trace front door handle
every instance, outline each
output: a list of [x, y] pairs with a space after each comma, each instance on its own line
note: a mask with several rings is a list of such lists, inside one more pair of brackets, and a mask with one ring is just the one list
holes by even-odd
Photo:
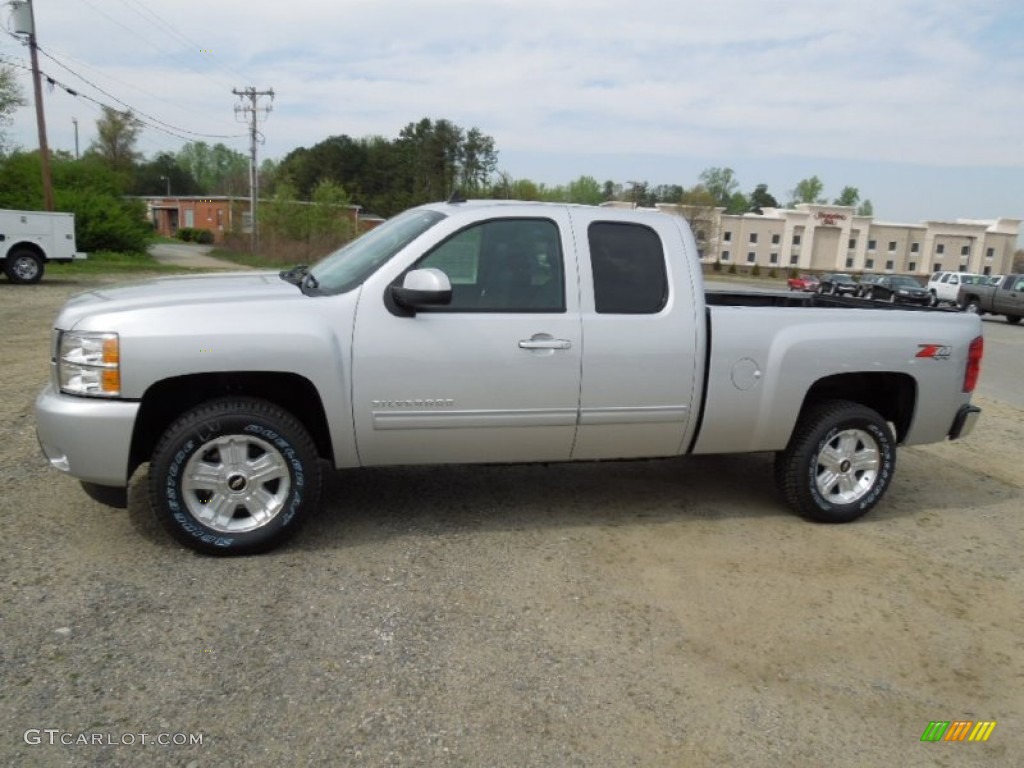
[[548, 338], [533, 338], [519, 341], [518, 345], [520, 349], [541, 350], [565, 350], [571, 348], [571, 340]]

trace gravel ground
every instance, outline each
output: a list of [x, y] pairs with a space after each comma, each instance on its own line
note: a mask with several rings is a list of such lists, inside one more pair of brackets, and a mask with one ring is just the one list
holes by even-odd
[[[543, 467], [469, 467], [348, 471], [331, 476], [323, 510], [289, 547], [262, 557], [226, 560], [197, 557], [165, 536], [144, 505], [144, 470], [134, 478], [128, 511], [109, 510], [89, 500], [73, 481], [46, 467], [35, 442], [32, 403], [47, 374], [49, 324], [65, 297], [100, 280], [63, 280], [56, 269], [37, 287], [0, 286], [0, 324], [7, 340], [0, 417], [0, 517], [9, 542], [0, 552], [0, 764], [15, 766], [265, 766], [298, 765], [435, 766], [1015, 766], [1024, 754], [1024, 579], [1021, 571], [1024, 410], [978, 397], [986, 412], [975, 434], [959, 443], [904, 449], [888, 500], [865, 520], [842, 528], [813, 525], [790, 515], [773, 495], [770, 457], [764, 455]], [[997, 720], [988, 743], [920, 743], [929, 720]], [[202, 744], [156, 744], [185, 738]]]

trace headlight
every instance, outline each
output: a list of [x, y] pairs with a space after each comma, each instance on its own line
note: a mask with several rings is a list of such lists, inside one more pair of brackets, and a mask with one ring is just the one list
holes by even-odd
[[120, 395], [119, 338], [116, 333], [72, 332], [61, 332], [58, 343], [56, 359], [58, 383], [62, 392], [75, 395], [115, 397]]

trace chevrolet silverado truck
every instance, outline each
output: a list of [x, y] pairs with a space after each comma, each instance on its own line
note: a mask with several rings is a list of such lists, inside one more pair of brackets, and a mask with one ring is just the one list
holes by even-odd
[[964, 311], [976, 314], [988, 313], [1005, 315], [1007, 323], [1018, 324], [1024, 316], [1024, 274], [1011, 274], [1003, 277], [995, 284], [965, 284], [960, 287], [957, 302]]
[[810, 520], [839, 523], [855, 520], [880, 502], [894, 475], [897, 447], [963, 437], [973, 428], [980, 410], [970, 403], [984, 349], [977, 315], [875, 305], [856, 299], [812, 294], [705, 292], [696, 244], [684, 219], [666, 213], [556, 204], [458, 200], [418, 207], [389, 220], [312, 266], [281, 272], [172, 277], [88, 291], [71, 298], [55, 319], [50, 380], [36, 400], [37, 434], [50, 464], [79, 479], [90, 497], [124, 507], [131, 475], [148, 461], [148, 502], [170, 534], [199, 553], [238, 554], [261, 552], [284, 542], [317, 507], [323, 469], [398, 465], [591, 461], [742, 452], [773, 452], [779, 496]]

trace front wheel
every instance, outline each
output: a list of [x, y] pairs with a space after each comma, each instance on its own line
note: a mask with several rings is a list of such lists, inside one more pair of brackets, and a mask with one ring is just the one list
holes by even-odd
[[317, 451], [307, 431], [292, 415], [270, 402], [249, 397], [213, 400], [188, 411], [166, 430], [155, 448], [149, 471], [150, 501], [156, 515], [165, 528], [183, 545], [205, 554], [232, 555], [254, 554], [272, 549], [290, 538], [317, 504], [321, 483]]
[[1006, 318], [1007, 323], [1012, 324], [1016, 324], [1020, 323], [1022, 319], [1020, 315], [1007, 315]]
[[975, 314], [979, 314], [981, 313], [979, 300], [975, 299], [970, 299], [964, 306], [964, 311], [968, 313]]
[[31, 284], [38, 283], [42, 278], [44, 270], [44, 264], [41, 257], [29, 250], [20, 249], [14, 251], [7, 256], [4, 265], [4, 271], [11, 282], [17, 284]]
[[826, 401], [813, 407], [800, 418], [787, 448], [776, 455], [775, 472], [778, 489], [789, 506], [801, 515], [813, 521], [829, 523], [845, 523], [859, 518], [875, 506], [886, 492], [895, 470], [895, 442], [888, 424], [874, 410], [850, 401]]

